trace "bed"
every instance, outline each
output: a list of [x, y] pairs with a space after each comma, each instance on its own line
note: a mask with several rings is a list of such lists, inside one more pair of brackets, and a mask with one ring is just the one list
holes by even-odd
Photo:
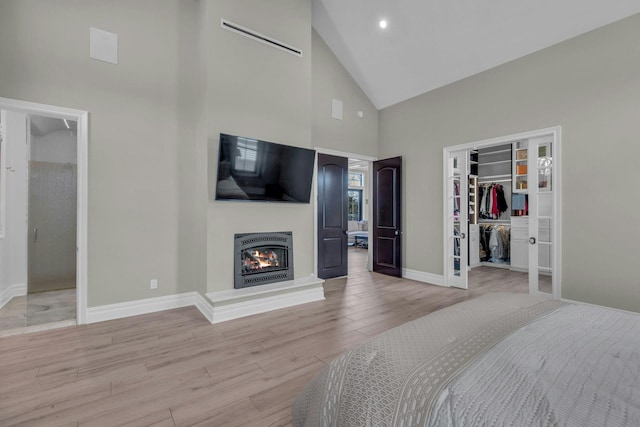
[[340, 355], [305, 387], [292, 404], [292, 422], [294, 426], [436, 426], [468, 425], [551, 426], [559, 425], [640, 426], [640, 315], [593, 306], [571, 304], [520, 294], [493, 293], [454, 305], [385, 332]]

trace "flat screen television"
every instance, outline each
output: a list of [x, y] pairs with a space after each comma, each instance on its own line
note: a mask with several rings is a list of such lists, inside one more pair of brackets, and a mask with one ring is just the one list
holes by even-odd
[[314, 150], [221, 133], [220, 138], [218, 162], [218, 170], [215, 200], [234, 200], [274, 202], [309, 203], [315, 158]]

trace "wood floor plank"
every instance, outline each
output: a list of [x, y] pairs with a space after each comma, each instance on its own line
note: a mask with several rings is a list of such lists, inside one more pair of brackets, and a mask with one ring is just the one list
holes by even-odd
[[366, 250], [350, 250], [350, 277], [325, 281], [325, 300], [211, 325], [193, 306], [105, 322], [0, 338], [0, 426], [39, 425], [101, 426], [110, 425], [151, 426], [202, 425], [279, 427], [291, 424], [290, 404], [307, 382], [340, 353], [383, 331], [452, 304], [490, 292], [528, 293], [527, 274], [485, 267], [470, 270], [470, 290], [447, 288], [377, 274], [366, 271]]
[[203, 411], [200, 415], [192, 417], [182, 422], [177, 423], [176, 426], [208, 427], [213, 426], [238, 427], [245, 427], [253, 420], [260, 417], [260, 413], [253, 404], [249, 398], [244, 398], [238, 402], [227, 406], [221, 409], [213, 411]]
[[[123, 423], [118, 426], [120, 427], [171, 427], [175, 425], [170, 410], [166, 409], [135, 419], [130, 422]], [[84, 426], [87, 424], [79, 423], [79, 426]]]

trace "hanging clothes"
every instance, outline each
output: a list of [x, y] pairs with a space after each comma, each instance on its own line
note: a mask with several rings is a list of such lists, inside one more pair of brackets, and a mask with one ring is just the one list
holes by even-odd
[[486, 262], [501, 263], [510, 263], [510, 227], [504, 225], [480, 224], [480, 248], [481, 260]]
[[501, 184], [493, 183], [491, 184], [483, 184], [479, 186], [479, 194], [480, 204], [479, 217], [485, 219], [497, 219], [505, 212], [509, 209], [505, 196], [503, 187]]

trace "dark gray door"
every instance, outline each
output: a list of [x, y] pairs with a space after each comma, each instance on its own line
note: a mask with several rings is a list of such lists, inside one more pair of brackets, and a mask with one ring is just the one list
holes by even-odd
[[317, 203], [318, 215], [318, 277], [325, 279], [347, 275], [348, 268], [347, 243], [347, 230], [348, 226], [347, 217], [348, 162], [347, 158], [322, 154], [318, 153], [318, 199]]
[[373, 270], [380, 273], [393, 276], [402, 277], [401, 251], [402, 243], [401, 237], [402, 233], [401, 226], [401, 176], [402, 156], [373, 162], [373, 237], [374, 241], [373, 250]]

